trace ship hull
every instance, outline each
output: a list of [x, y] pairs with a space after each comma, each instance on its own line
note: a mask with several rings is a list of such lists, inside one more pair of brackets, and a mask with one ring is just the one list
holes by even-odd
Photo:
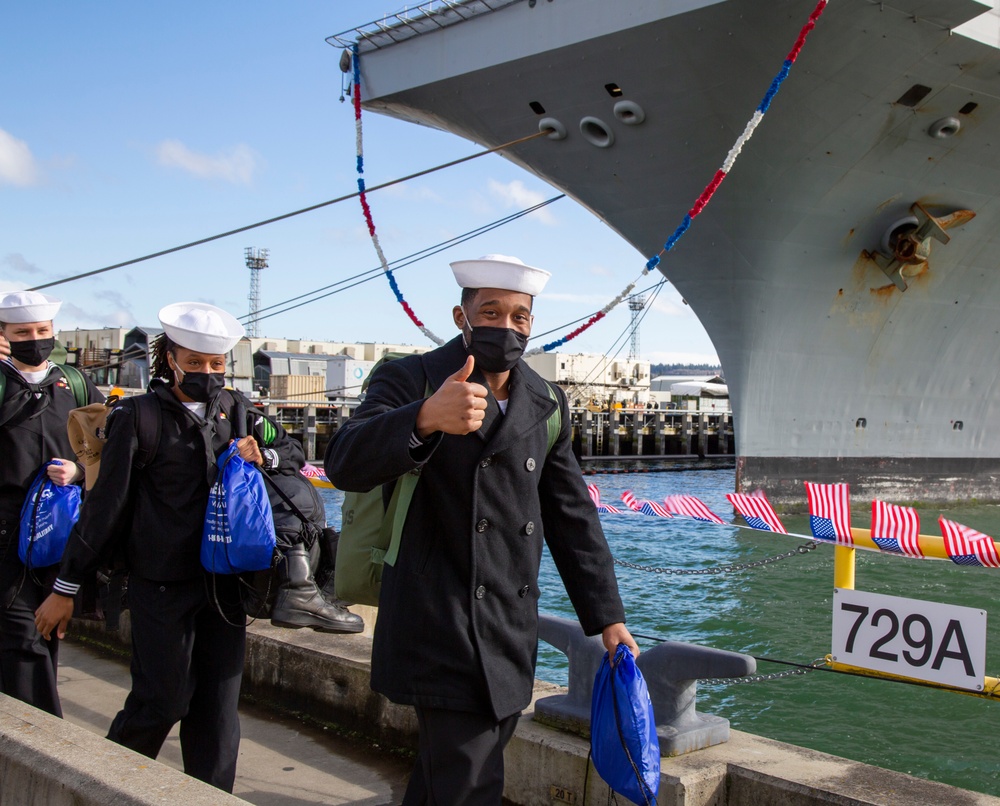
[[[850, 482], [854, 494], [927, 502], [1000, 499], [1000, 361], [1000, 261], [996, 233], [1000, 232], [1000, 52], [952, 30], [987, 10], [972, 0], [899, 0], [890, 6], [859, 0], [836, 0], [827, 9], [770, 110], [718, 193], [661, 267], [709, 332], [724, 367], [734, 413], [739, 488], [765, 490], [776, 502], [803, 503], [802, 480]], [[560, 0], [512, 6], [360, 56], [367, 107], [449, 131], [492, 147], [537, 131], [543, 118], [566, 130], [563, 139], [540, 138], [507, 150], [506, 156], [588, 207], [645, 255], [656, 254], [715, 172], [762, 96], [812, 7], [811, 0], [697, 2]], [[964, 210], [947, 243], [933, 241], [926, 261], [906, 266], [902, 291], [874, 260], [892, 226], [911, 215], [916, 202], [941, 219]], [[645, 117], [640, 124], [614, 112], [620, 100], [634, 103]], [[961, 124], [951, 136], [933, 136], [942, 119]], [[911, 106], [907, 95], [922, 85], [928, 91]]]

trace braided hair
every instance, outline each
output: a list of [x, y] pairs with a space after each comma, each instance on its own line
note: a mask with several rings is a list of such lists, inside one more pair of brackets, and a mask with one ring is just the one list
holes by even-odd
[[168, 364], [167, 353], [175, 353], [177, 345], [164, 333], [160, 333], [152, 343], [150, 351], [150, 378], [161, 378], [171, 385], [175, 383], [175, 374]]

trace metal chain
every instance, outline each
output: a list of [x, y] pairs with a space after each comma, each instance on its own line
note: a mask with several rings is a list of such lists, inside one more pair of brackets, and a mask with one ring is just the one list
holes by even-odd
[[767, 674], [757, 674], [740, 677], [699, 679], [699, 684], [718, 685], [736, 685], [770, 681], [805, 674], [827, 664], [825, 657], [813, 661], [808, 668], [802, 667], [784, 671]]
[[769, 681], [793, 676], [807, 674], [809, 670], [805, 669], [794, 669], [781, 672], [761, 675], [750, 675], [742, 677], [728, 678], [720, 678], [700, 679], [698, 684], [717, 685], [743, 684]]
[[693, 569], [669, 568], [643, 565], [615, 558], [613, 563], [630, 569], [660, 574], [675, 575], [715, 575], [740, 571], [763, 566], [799, 555], [803, 555], [817, 548], [819, 544], [815, 541], [811, 541], [787, 552], [769, 557], [742, 563], [733, 563], [721, 566], [707, 568]]

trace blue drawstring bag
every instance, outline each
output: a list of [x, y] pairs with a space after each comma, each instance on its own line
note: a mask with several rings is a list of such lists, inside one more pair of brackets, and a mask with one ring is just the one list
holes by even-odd
[[210, 490], [204, 525], [200, 556], [203, 567], [211, 573], [229, 574], [265, 570], [271, 567], [276, 540], [272, 511], [261, 474], [255, 467], [241, 458], [235, 441], [216, 461], [220, 472]]
[[609, 787], [640, 806], [655, 805], [660, 779], [660, 752], [652, 705], [646, 684], [629, 649], [623, 644], [618, 644], [613, 667], [606, 652], [595, 679], [591, 713], [591, 751], [594, 768]]
[[54, 462], [46, 462], [34, 479], [21, 510], [19, 530], [18, 551], [20, 560], [29, 569], [46, 567], [59, 563], [67, 543], [70, 532], [79, 518], [81, 501], [80, 487], [72, 484], [63, 486], [57, 485], [50, 480], [45, 469]]

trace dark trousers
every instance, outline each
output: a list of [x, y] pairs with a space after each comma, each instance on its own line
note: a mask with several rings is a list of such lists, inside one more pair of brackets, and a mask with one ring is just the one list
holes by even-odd
[[492, 715], [417, 707], [419, 738], [418, 756], [401, 806], [500, 806], [504, 783], [504, 768], [503, 751], [516, 729], [519, 713], [498, 722]]
[[[240, 737], [240, 729], [237, 709], [243, 669], [246, 633], [236, 577], [203, 577], [181, 582], [155, 582], [134, 577], [129, 578], [128, 596], [132, 637], [132, 688], [123, 707], [114, 720], [106, 738], [155, 759], [172, 726], [180, 721], [180, 741], [185, 773], [231, 793], [233, 789]], [[226, 615], [224, 619], [217, 608], [216, 598]]]
[[61, 718], [62, 712], [56, 685], [56, 676], [59, 642], [54, 630], [50, 641], [44, 640], [35, 628], [34, 612], [51, 590], [52, 568], [27, 571], [17, 556], [16, 535], [9, 541], [0, 541], [0, 691]]

